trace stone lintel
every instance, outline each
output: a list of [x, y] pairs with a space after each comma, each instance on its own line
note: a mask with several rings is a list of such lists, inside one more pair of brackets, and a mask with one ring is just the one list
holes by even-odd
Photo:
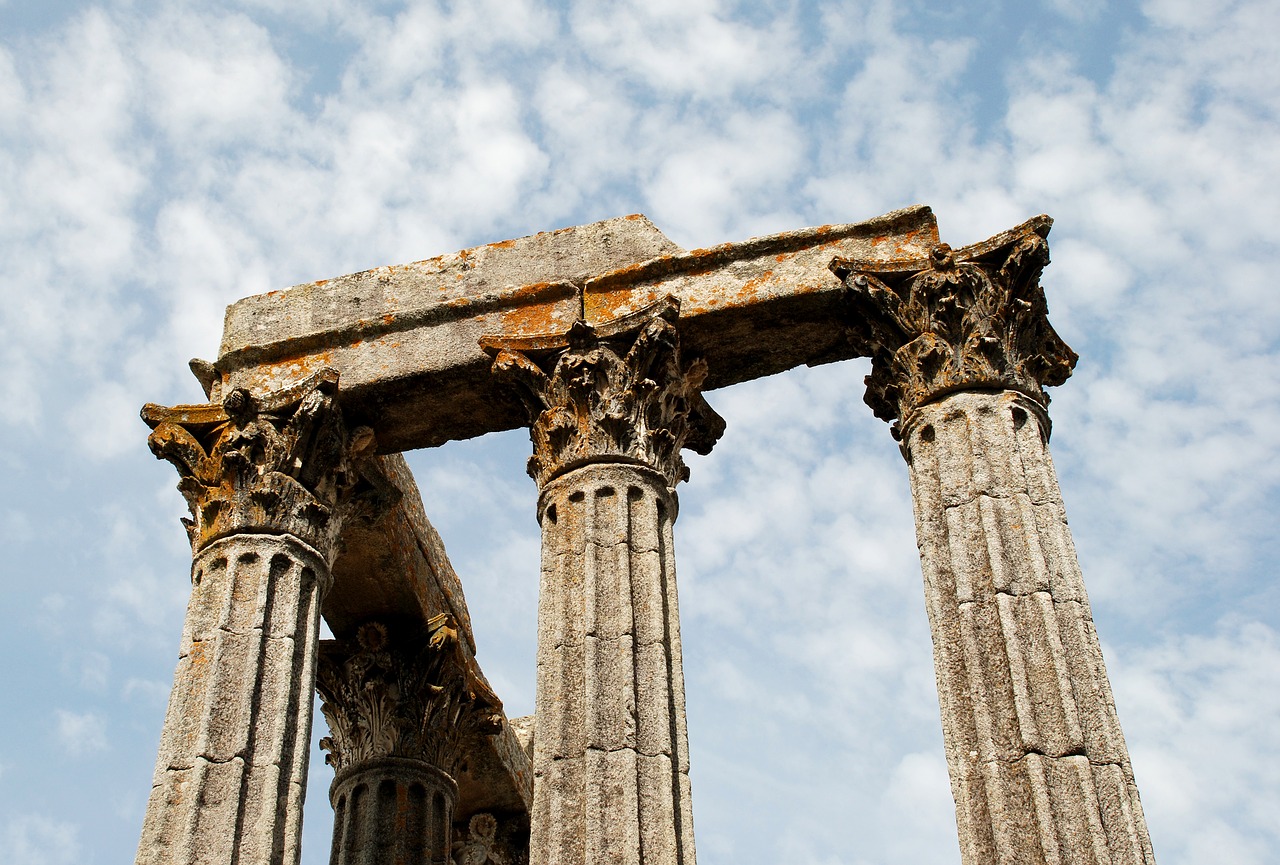
[[805, 229], [694, 251], [680, 249], [640, 214], [478, 247], [407, 265], [389, 266], [247, 298], [228, 307], [220, 358], [200, 375], [213, 389], [213, 401], [234, 386], [263, 393], [327, 367], [340, 371], [342, 408], [354, 422], [372, 425], [380, 453], [396, 452], [523, 426], [527, 421], [519, 401], [492, 379], [489, 358], [477, 343], [482, 336], [513, 339], [567, 330], [576, 320], [599, 326], [671, 295], [681, 301], [681, 338], [687, 354], [708, 361], [708, 390], [790, 369], [854, 357], [859, 353], [841, 323], [844, 286], [826, 267], [833, 257], [887, 261], [924, 256], [938, 241], [936, 222], [928, 207], [912, 207], [859, 223]]

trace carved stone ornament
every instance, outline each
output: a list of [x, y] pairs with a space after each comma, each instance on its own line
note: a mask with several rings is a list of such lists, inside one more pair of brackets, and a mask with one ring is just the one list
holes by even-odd
[[410, 633], [396, 633], [380, 622], [369, 622], [359, 627], [353, 640], [322, 640], [317, 671], [317, 688], [322, 698], [322, 710], [332, 734], [319, 743], [328, 753], [325, 760], [338, 771], [383, 757], [400, 757], [424, 761], [454, 777], [470, 737], [500, 732], [502, 706], [460, 638], [455, 620], [442, 613]]
[[220, 404], [164, 406], [147, 404], [140, 416], [153, 430], [147, 441], [154, 455], [173, 464], [181, 476], [178, 486], [188, 503], [192, 517], [184, 520], [195, 551], [228, 534], [259, 531], [290, 534], [309, 544], [331, 560], [344, 517], [378, 518], [398, 500], [400, 493], [375, 466], [373, 430], [364, 426], [348, 432], [336, 401], [338, 373], [327, 368], [290, 387], [259, 396], [239, 388], [231, 390]]
[[679, 301], [671, 298], [605, 325], [593, 326], [578, 320], [567, 333], [511, 340], [481, 339], [481, 346], [494, 357], [493, 371], [513, 384], [529, 412], [534, 453], [528, 463], [528, 472], [541, 487], [561, 473], [588, 463], [607, 461], [640, 463], [663, 474], [672, 488], [689, 474], [679, 452], [684, 446], [705, 455], [723, 433], [724, 422], [701, 396], [700, 387], [708, 371], [701, 359], [682, 365], [677, 327]]
[[498, 821], [492, 814], [483, 812], [472, 815], [470, 819], [466, 838], [460, 838], [453, 843], [452, 860], [453, 865], [512, 865], [502, 853], [497, 837]]
[[907, 421], [912, 410], [945, 394], [960, 390], [994, 388], [1017, 390], [1046, 406], [1050, 400], [1043, 387], [1062, 384], [1070, 375], [1078, 356], [1061, 340], [1047, 320], [1047, 304], [1038, 278], [1050, 259], [1046, 238], [1053, 220], [1042, 215], [986, 241], [954, 251], [945, 243], [935, 246], [927, 258], [893, 261], [834, 259], [829, 266], [848, 288], [854, 336], [874, 360], [865, 398], [878, 417], [888, 421]]

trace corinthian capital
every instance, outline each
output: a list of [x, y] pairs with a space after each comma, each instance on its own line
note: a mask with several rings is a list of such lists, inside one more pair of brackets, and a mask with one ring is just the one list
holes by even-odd
[[1047, 406], [1049, 399], [1043, 387], [1062, 384], [1070, 375], [1077, 357], [1048, 323], [1046, 301], [1038, 278], [1049, 260], [1047, 237], [1053, 220], [1042, 215], [986, 241], [956, 250], [939, 243], [926, 258], [892, 261], [833, 259], [831, 269], [843, 280], [849, 292], [854, 333], [874, 360], [865, 398], [878, 417], [890, 421], [906, 419], [915, 408], [948, 393], [968, 389], [999, 388], [1019, 391]]
[[470, 738], [500, 730], [502, 706], [459, 638], [456, 622], [446, 614], [432, 618], [424, 629], [396, 632], [382, 623], [368, 622], [359, 628], [354, 639], [322, 641], [317, 672], [317, 688], [331, 733], [320, 745], [329, 752], [326, 759], [337, 771], [383, 757], [398, 757], [424, 761], [453, 777]]
[[567, 470], [593, 462], [634, 462], [663, 473], [672, 488], [689, 474], [679, 451], [684, 447], [707, 454], [723, 432], [724, 422], [701, 397], [700, 387], [708, 372], [704, 361], [682, 362], [677, 328], [678, 300], [672, 298], [606, 325], [593, 326], [579, 320], [567, 333], [510, 340], [484, 338], [480, 343], [494, 358], [493, 371], [513, 384], [528, 409], [534, 452], [527, 469], [540, 487]]
[[142, 418], [153, 430], [147, 442], [156, 456], [173, 464], [181, 476], [178, 486], [188, 503], [192, 518], [183, 520], [196, 550], [228, 534], [259, 531], [294, 535], [331, 559], [344, 516], [356, 515], [375, 519], [398, 499], [400, 493], [383, 476], [372, 460], [374, 449], [373, 433], [367, 426], [348, 431], [336, 400], [338, 373], [327, 368], [292, 386], [260, 396], [241, 389], [232, 390], [219, 405], [143, 406]]

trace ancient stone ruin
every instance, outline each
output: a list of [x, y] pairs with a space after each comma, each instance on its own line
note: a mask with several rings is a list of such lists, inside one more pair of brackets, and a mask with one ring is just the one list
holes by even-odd
[[[872, 357], [866, 400], [899, 442], [910, 474], [946, 746], [963, 863], [1152, 865], [1152, 851], [1049, 454], [1048, 386], [1064, 383], [1077, 358], [1050, 327], [1039, 277], [1048, 260], [1049, 218], [1040, 216], [982, 243], [954, 250], [940, 241], [932, 212], [919, 206], [856, 224], [824, 226], [690, 252], [677, 247], [642, 216], [629, 216], [304, 285], [232, 304], [216, 362], [192, 361], [206, 404], [143, 408], [153, 452], [174, 465], [191, 512], [192, 590], [137, 863], [297, 863], [315, 688], [323, 700], [335, 816], [331, 863], [581, 864], [695, 862], [673, 529], [684, 447], [707, 454], [725, 428], [704, 393], [797, 366]], [[479, 667], [462, 587], [426, 514], [401, 452], [521, 426], [530, 428], [542, 545], [535, 716], [510, 720]], [[318, 639], [322, 615], [336, 639]]]

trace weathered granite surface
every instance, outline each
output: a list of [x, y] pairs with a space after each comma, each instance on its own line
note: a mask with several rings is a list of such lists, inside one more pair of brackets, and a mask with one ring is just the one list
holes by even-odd
[[148, 441], [155, 454], [176, 466], [192, 516], [186, 522], [193, 549], [192, 591], [137, 860], [141, 863], [296, 863], [306, 782], [321, 601], [332, 582], [330, 567], [344, 521], [377, 518], [396, 495], [376, 477], [367, 427], [349, 433], [335, 398], [336, 377], [322, 372], [289, 388], [257, 395], [233, 389], [219, 405], [144, 408], [143, 417], [154, 428]]
[[193, 561], [193, 587], [137, 860], [141, 863], [199, 865], [237, 861], [247, 863], [297, 863], [309, 754], [314, 666], [313, 646], [318, 634], [320, 600], [329, 579], [325, 562], [309, 547], [288, 535], [237, 534], [215, 541], [203, 549]]
[[[449, 674], [466, 690], [492, 696], [488, 731], [465, 738], [466, 758], [450, 780], [462, 817], [483, 810], [509, 811], [523, 819], [533, 795], [530, 765], [474, 660], [474, 641], [460, 584], [424, 511], [411, 475], [400, 455], [376, 456], [368, 427], [348, 432], [336, 399], [337, 374], [323, 369], [303, 382], [267, 394], [228, 393], [222, 404], [143, 408], [153, 451], [180, 469], [180, 487], [192, 511], [186, 526], [193, 545], [193, 587], [138, 862], [297, 862], [322, 603], [332, 629], [343, 637], [379, 615], [415, 629], [446, 619], [460, 662]], [[452, 803], [444, 819], [447, 827], [455, 812]]]
[[840, 282], [825, 269], [830, 257], [884, 258], [925, 255], [938, 236], [929, 208], [915, 207], [857, 224], [818, 227], [688, 253], [678, 248], [640, 214], [489, 245], [410, 264], [385, 267], [249, 298], [229, 306], [220, 356], [212, 366], [197, 364], [214, 398], [233, 387], [268, 391], [327, 367], [341, 373], [343, 406], [351, 420], [372, 426], [380, 453], [401, 451], [521, 426], [525, 417], [517, 400], [489, 376], [489, 357], [478, 347], [480, 337], [513, 338], [565, 331], [578, 319], [598, 325], [672, 295], [680, 301], [686, 352], [708, 362], [708, 389], [791, 368], [858, 356], [842, 329], [831, 325], [841, 314], [844, 294]]
[[[459, 790], [455, 778], [474, 753], [485, 748], [484, 738], [502, 731], [501, 703], [482, 676], [452, 617], [441, 613], [426, 624], [367, 622], [357, 629], [355, 639], [321, 641], [316, 688], [324, 699], [322, 710], [332, 735], [320, 740], [336, 773], [330, 796], [335, 812], [332, 863], [344, 863], [422, 862], [449, 865]], [[524, 801], [518, 801], [517, 820], [525, 816]]]
[[518, 390], [526, 405], [534, 449], [528, 469], [540, 488], [538, 514], [544, 538], [539, 602], [538, 669], [533, 751], [534, 801], [531, 814], [530, 857], [534, 865], [568, 865], [594, 863], [694, 863], [695, 856], [679, 620], [672, 533], [677, 507], [674, 487], [688, 474], [679, 451], [692, 443], [708, 451], [723, 430], [723, 422], [700, 397], [706, 364], [682, 359], [676, 304], [672, 299], [595, 328], [579, 322], [564, 335], [484, 343], [495, 356], [494, 371]]
[[420, 761], [390, 757], [360, 763], [338, 773], [330, 792], [330, 800], [334, 810], [334, 830], [330, 859], [331, 865], [385, 865], [389, 863], [421, 865], [451, 865], [452, 821], [457, 798], [457, 786], [448, 775]]
[[[144, 408], [154, 452], [177, 467], [192, 514], [193, 592], [138, 861], [296, 863], [320, 609], [339, 639], [327, 650], [326, 699], [335, 714], [335, 862], [416, 861], [578, 863], [695, 861], [672, 534], [683, 446], [706, 452], [724, 428], [701, 392], [803, 365], [871, 355], [866, 401], [892, 425], [910, 469], [947, 752], [965, 863], [1153, 863], [1151, 848], [1049, 456], [1046, 386], [1064, 382], [1076, 358], [1049, 325], [1039, 274], [1048, 261], [1047, 216], [958, 251], [940, 243], [931, 212], [919, 206], [855, 224], [807, 229], [687, 253], [640, 216], [625, 217], [286, 289], [233, 304], [217, 362], [192, 361], [210, 404]], [[399, 451], [523, 425], [531, 429], [543, 540], [536, 718], [507, 721], [479, 671], [463, 594]], [[449, 647], [445, 655], [401, 653], [385, 663], [351, 642], [379, 621]], [[464, 716], [467, 706], [485, 709], [437, 737], [415, 738], [399, 725]]]
[[1077, 359], [1049, 325], [1040, 275], [1048, 260], [1049, 219], [1041, 216], [989, 240], [956, 251], [941, 243], [927, 257], [890, 263], [836, 259], [831, 266], [850, 288], [851, 326], [874, 360], [865, 399], [882, 419], [893, 421], [910, 473], [946, 748], [965, 865], [1154, 865], [1153, 854], [1048, 449], [1047, 386], [1063, 383]]
[[1038, 404], [1023, 394], [1007, 391], [955, 393], [919, 408], [903, 442], [909, 458], [927, 606], [932, 627], [944, 733], [964, 863], [1045, 863], [1049, 865], [1151, 865], [1154, 861], [1143, 813], [1047, 445], [1047, 424]]

